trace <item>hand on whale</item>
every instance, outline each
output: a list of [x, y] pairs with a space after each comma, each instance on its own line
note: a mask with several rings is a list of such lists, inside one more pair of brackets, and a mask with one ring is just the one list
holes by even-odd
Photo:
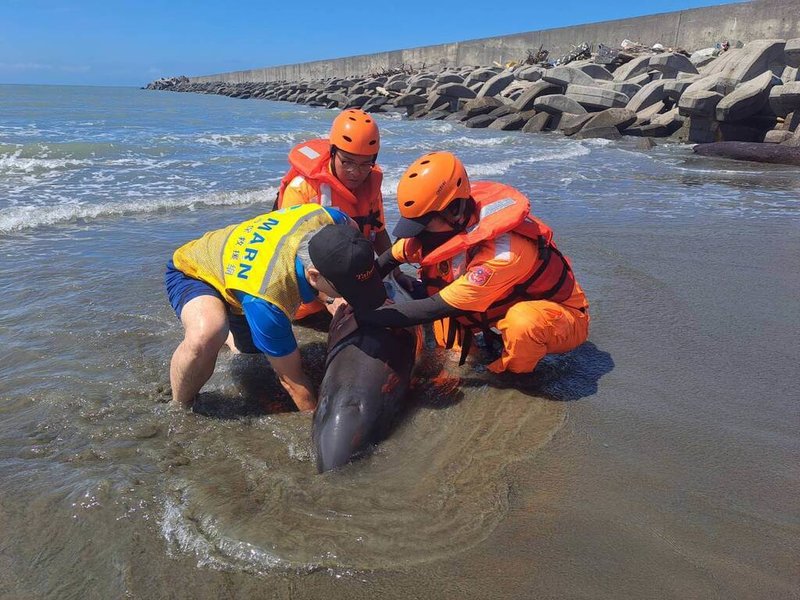
[[[312, 436], [318, 472], [325, 472], [342, 466], [388, 436], [404, 406], [416, 355], [416, 336], [413, 331], [369, 326], [358, 326], [350, 307], [340, 306], [331, 323], [325, 372], [319, 392], [319, 401], [313, 417]], [[398, 284], [391, 278], [388, 285], [399, 288]], [[398, 288], [390, 292], [402, 294]]]

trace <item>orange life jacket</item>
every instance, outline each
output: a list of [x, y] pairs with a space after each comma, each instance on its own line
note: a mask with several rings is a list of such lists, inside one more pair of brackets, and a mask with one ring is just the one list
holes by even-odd
[[282, 208], [284, 191], [297, 176], [302, 176], [305, 180], [317, 193], [317, 203], [323, 206], [338, 208], [354, 220], [366, 238], [374, 241], [376, 232], [385, 226], [380, 220], [381, 214], [376, 210], [370, 210], [380, 196], [383, 175], [381, 169], [374, 164], [368, 177], [354, 195], [330, 170], [331, 155], [329, 139], [315, 139], [295, 146], [290, 152], [288, 158], [291, 167], [281, 181], [275, 208]]
[[432, 251], [423, 256], [421, 262], [421, 276], [427, 287], [429, 295], [435, 294], [466, 271], [478, 245], [508, 232], [513, 232], [535, 241], [538, 247], [538, 256], [529, 276], [513, 287], [507, 295], [493, 303], [485, 312], [468, 314], [456, 319], [459, 323], [473, 330], [487, 330], [496, 324], [513, 304], [521, 301], [546, 299], [556, 302], [562, 302], [569, 298], [575, 286], [575, 278], [569, 261], [557, 248], [554, 242], [552, 229], [539, 219], [530, 214], [530, 201], [526, 196], [510, 186], [492, 182], [474, 182], [471, 186], [478, 216], [477, 222]]

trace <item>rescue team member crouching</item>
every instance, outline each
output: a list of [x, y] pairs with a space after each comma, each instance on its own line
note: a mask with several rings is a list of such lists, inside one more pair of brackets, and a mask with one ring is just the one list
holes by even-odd
[[239, 350], [249, 353], [264, 353], [298, 409], [305, 411], [314, 409], [316, 402], [315, 393], [302, 367], [300, 354], [292, 331], [291, 318], [301, 303], [317, 298], [332, 304], [334, 298], [343, 297], [351, 306], [364, 310], [376, 308], [385, 301], [385, 289], [376, 269], [372, 244], [360, 234], [355, 225], [345, 214], [335, 209], [310, 204], [268, 213], [242, 223], [211, 232], [177, 249], [167, 267], [165, 282], [170, 302], [184, 326], [185, 337], [172, 356], [170, 372], [173, 399], [184, 406], [191, 406], [196, 395], [213, 373], [218, 353], [230, 331]]
[[[386, 230], [381, 189], [383, 174], [376, 161], [380, 145], [379, 129], [372, 116], [358, 109], [349, 109], [342, 112], [333, 122], [328, 139], [311, 140], [294, 147], [289, 154], [290, 169], [282, 179], [275, 208], [283, 208], [301, 204], [314, 203], [339, 209], [355, 221], [366, 238], [373, 242], [376, 251], [380, 254], [392, 246]], [[320, 311], [324, 307], [317, 301], [302, 305], [295, 318], [300, 319]]]
[[410, 166], [399, 181], [397, 197], [401, 219], [393, 232], [400, 240], [378, 259], [379, 270], [387, 272], [403, 262], [418, 263], [429, 297], [368, 311], [355, 310], [358, 322], [386, 326], [404, 326], [444, 319], [435, 329], [439, 343], [450, 347], [460, 337], [463, 363], [473, 331], [502, 337], [502, 355], [487, 367], [493, 372], [530, 372], [546, 354], [568, 352], [587, 340], [589, 323], [588, 302], [574, 275], [569, 260], [560, 253], [553, 241], [553, 232], [546, 224], [529, 214], [530, 202], [522, 193], [507, 185], [491, 182], [476, 182], [471, 185], [463, 165], [454, 155], [446, 152], [434, 152], [421, 157]]

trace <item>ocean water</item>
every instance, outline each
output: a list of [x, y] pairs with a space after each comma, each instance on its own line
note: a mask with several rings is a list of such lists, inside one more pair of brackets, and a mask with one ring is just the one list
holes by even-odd
[[[493, 379], [474, 360], [460, 368], [448, 353], [428, 351], [420, 360], [410, 414], [372, 456], [337, 473], [318, 476], [314, 471], [308, 415], [263, 409], [286, 401], [263, 360], [223, 353], [197, 412], [185, 412], [168, 404], [168, 362], [182, 332], [163, 291], [163, 266], [176, 247], [202, 233], [270, 210], [292, 144], [326, 134], [336, 111], [270, 102], [120, 88], [0, 86], [0, 349], [0, 598], [453, 597], [731, 598], [798, 597], [799, 472], [797, 371], [800, 297], [800, 175], [796, 168], [698, 158], [684, 145], [662, 145], [643, 153], [629, 141], [571, 140], [558, 135], [472, 130], [442, 121], [407, 121], [396, 114], [378, 115], [387, 219], [396, 222], [395, 187], [406, 165], [425, 152], [442, 148], [459, 154], [473, 179], [498, 179], [527, 192], [538, 215], [552, 225], [593, 305], [591, 341], [568, 355], [549, 357], [532, 375]], [[297, 330], [311, 378], [321, 380], [325, 335], [323, 322]]]

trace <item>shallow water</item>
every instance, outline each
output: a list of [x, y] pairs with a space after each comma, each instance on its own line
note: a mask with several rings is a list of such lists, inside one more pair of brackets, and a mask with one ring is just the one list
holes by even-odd
[[[473, 178], [500, 178], [531, 195], [538, 214], [553, 226], [592, 303], [592, 340], [571, 354], [549, 358], [531, 376], [497, 379], [473, 364], [458, 368], [453, 357], [430, 351], [421, 359], [407, 417], [373, 455], [337, 473], [315, 475], [308, 417], [293, 412], [267, 413], [286, 404], [278, 385], [257, 359], [223, 354], [196, 413], [168, 405], [168, 360], [182, 333], [162, 289], [163, 266], [174, 247], [204, 232], [269, 209], [291, 144], [325, 132], [335, 112], [276, 103], [124, 89], [0, 86], [0, 251], [4, 307], [0, 314], [0, 527], [0, 596], [10, 598], [425, 597], [749, 598], [797, 596], [798, 512], [797, 373], [800, 242], [800, 177], [796, 169], [694, 157], [686, 146], [663, 146], [643, 154], [624, 142], [576, 141], [554, 136], [468, 130], [443, 122], [408, 122], [380, 114], [388, 221], [395, 221], [394, 188], [405, 166], [423, 152], [443, 147], [460, 154]], [[312, 377], [321, 380], [325, 333], [308, 327], [298, 335]]]

